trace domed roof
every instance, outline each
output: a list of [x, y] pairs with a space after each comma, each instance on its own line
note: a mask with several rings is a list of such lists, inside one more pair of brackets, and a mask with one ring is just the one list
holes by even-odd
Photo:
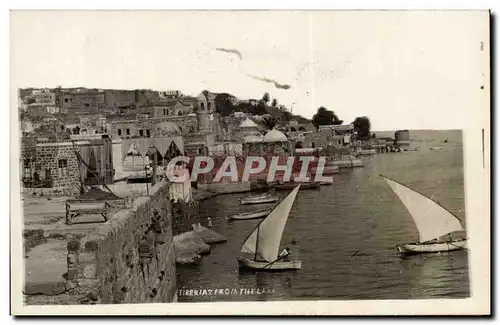
[[243, 137], [243, 141], [244, 143], [255, 142], [262, 142], [264, 137], [260, 133], [256, 132], [251, 134], [250, 134]]
[[285, 134], [280, 131], [273, 129], [265, 134], [263, 141], [266, 142], [287, 142], [288, 140]]
[[256, 123], [247, 117], [244, 121], [243, 120], [239, 127], [242, 128], [254, 128], [258, 127]]
[[181, 132], [179, 128], [176, 123], [165, 121], [167, 122], [162, 122], [157, 124], [156, 127], [157, 135], [176, 134], [182, 133]]

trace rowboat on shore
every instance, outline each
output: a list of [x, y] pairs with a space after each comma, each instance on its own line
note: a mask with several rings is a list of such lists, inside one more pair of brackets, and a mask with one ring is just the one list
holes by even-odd
[[318, 189], [320, 186], [320, 182], [299, 182], [301, 183], [293, 182], [289, 182], [287, 183], [279, 183], [271, 185], [271, 188], [278, 190], [291, 190], [295, 188], [296, 188], [299, 184], [301, 189]]
[[266, 218], [259, 223], [243, 242], [241, 248], [241, 252], [247, 254], [251, 255], [251, 257], [237, 256], [238, 264], [240, 269], [250, 269], [254, 271], [275, 271], [296, 270], [301, 268], [301, 260], [289, 260], [290, 250], [287, 248], [280, 253], [280, 244], [286, 223], [291, 209], [301, 185], [299, 184], [285, 199], [275, 206]]
[[268, 209], [263, 209], [255, 211], [248, 212], [242, 213], [237, 214], [226, 217], [227, 219], [234, 220], [243, 220], [260, 218], [265, 217], [272, 211], [272, 207]]
[[[465, 238], [453, 239], [450, 233], [457, 232], [463, 232], [464, 230], [460, 221], [454, 214], [430, 198], [400, 183], [381, 175], [380, 176], [386, 181], [408, 210], [414, 221], [419, 232], [420, 242], [396, 245], [397, 250], [403, 255], [444, 252], [458, 250], [466, 248], [467, 242]], [[446, 239], [442, 238], [447, 235]]]
[[440, 151], [444, 149], [443, 147], [430, 147], [430, 150], [433, 151]]
[[266, 193], [266, 194], [251, 196], [239, 199], [241, 204], [245, 205], [250, 204], [256, 204], [273, 203], [278, 201], [279, 200], [279, 196], [271, 194], [272, 193]]

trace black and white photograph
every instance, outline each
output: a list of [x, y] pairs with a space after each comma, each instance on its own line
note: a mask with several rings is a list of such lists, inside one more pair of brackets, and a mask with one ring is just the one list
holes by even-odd
[[153, 314], [164, 315], [287, 314], [350, 315], [443, 314], [489, 314], [490, 258], [490, 14], [488, 10], [244, 11], [183, 11], [11, 10], [11, 40], [11, 227], [12, 313], [17, 314]]

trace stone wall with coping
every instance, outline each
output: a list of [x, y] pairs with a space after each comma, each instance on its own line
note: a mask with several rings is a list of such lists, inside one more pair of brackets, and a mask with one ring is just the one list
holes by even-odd
[[176, 290], [175, 257], [172, 228], [172, 205], [168, 197], [169, 183], [158, 183], [150, 190], [151, 196], [135, 198], [129, 208], [118, 211], [107, 223], [101, 225], [86, 237], [79, 240], [70, 241], [67, 246], [68, 253], [67, 289], [85, 295], [94, 303], [107, 304], [132, 303], [155, 303], [173, 302]]

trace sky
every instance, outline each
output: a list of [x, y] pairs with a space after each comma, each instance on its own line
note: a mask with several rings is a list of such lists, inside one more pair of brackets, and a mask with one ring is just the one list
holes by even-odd
[[[177, 90], [194, 95], [205, 89], [215, 92], [228, 92], [240, 98], [260, 98], [266, 92], [297, 114], [311, 118], [320, 105], [332, 110], [348, 124], [358, 116], [369, 116], [373, 130], [418, 129], [461, 129], [466, 126], [472, 111], [477, 108], [488, 89], [489, 27], [488, 12], [448, 11], [243, 11], [236, 12], [212, 11], [25, 11], [11, 12], [11, 86], [16, 89], [20, 87], [90, 87], [95, 88]], [[281, 85], [289, 85], [289, 89], [279, 89], [273, 84], [250, 76], [275, 80]], [[220, 48], [239, 51], [241, 58], [234, 53], [216, 50]]]

